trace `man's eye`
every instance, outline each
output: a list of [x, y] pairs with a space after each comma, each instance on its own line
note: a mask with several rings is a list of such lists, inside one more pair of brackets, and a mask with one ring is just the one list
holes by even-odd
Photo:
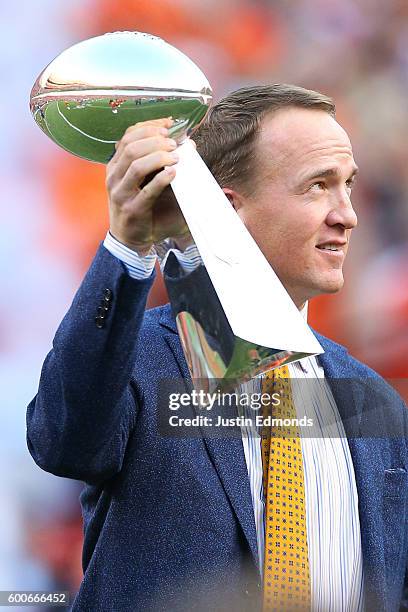
[[319, 181], [312, 184], [309, 189], [312, 190], [321, 190], [325, 188], [325, 184], [323, 181]]
[[346, 185], [349, 190], [351, 191], [355, 184], [355, 179], [354, 177], [346, 181]]

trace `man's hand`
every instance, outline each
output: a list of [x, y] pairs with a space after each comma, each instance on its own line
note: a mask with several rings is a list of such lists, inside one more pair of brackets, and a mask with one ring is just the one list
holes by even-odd
[[110, 222], [110, 232], [118, 240], [141, 255], [146, 254], [154, 243], [171, 236], [177, 243], [184, 246], [192, 241], [188, 228], [172, 191], [169, 186], [176, 173], [174, 165], [179, 161], [176, 151], [177, 143], [169, 137], [168, 130], [174, 121], [169, 118], [139, 123], [128, 128], [121, 140], [117, 143], [115, 154], [107, 165], [106, 182], [109, 200]]

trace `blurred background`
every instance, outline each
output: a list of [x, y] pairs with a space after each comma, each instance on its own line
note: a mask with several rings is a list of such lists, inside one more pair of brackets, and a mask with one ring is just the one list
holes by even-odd
[[[42, 362], [51, 345], [53, 335], [108, 227], [103, 166], [80, 160], [59, 149], [36, 126], [27, 108], [30, 90], [38, 73], [63, 49], [83, 39], [114, 30], [140, 30], [159, 35], [189, 55], [204, 70], [218, 98], [242, 85], [270, 82], [288, 82], [319, 90], [335, 98], [339, 121], [350, 134], [360, 174], [353, 201], [359, 217], [346, 267], [346, 285], [341, 295], [316, 299], [310, 306], [310, 321], [316, 329], [348, 347], [351, 353], [387, 377], [397, 379], [408, 378], [408, 124], [408, 3], [404, 0], [205, 0], [69, 0], [25, 0], [1, 5], [0, 70], [7, 89], [2, 98], [0, 158], [2, 213], [0, 252], [2, 296], [0, 303], [0, 380], [2, 400], [0, 414], [0, 589], [67, 589], [75, 592], [81, 579], [81, 524], [78, 497], [82, 484], [48, 475], [34, 465], [25, 446], [25, 407], [36, 391]], [[160, 279], [149, 297], [151, 306], [167, 301]]]

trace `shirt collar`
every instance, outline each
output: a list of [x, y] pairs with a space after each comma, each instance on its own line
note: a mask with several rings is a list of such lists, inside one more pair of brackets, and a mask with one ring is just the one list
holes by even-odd
[[[308, 371], [308, 367], [307, 358], [303, 359], [292, 364], [300, 368], [303, 372], [307, 373]], [[308, 301], [306, 301], [304, 305], [300, 310], [300, 314], [301, 314], [303, 319], [307, 322], [308, 312]]]

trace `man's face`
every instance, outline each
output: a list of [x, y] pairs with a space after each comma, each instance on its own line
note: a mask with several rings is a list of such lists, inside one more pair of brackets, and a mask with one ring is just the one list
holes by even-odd
[[356, 168], [349, 139], [343, 129], [326, 111], [292, 108], [283, 110], [264, 118], [255, 147], [257, 165], [252, 186], [254, 191], [248, 196], [239, 196], [234, 203], [241, 218], [294, 301], [299, 308], [307, 299], [319, 294], [337, 292], [344, 283], [342, 268], [349, 244], [351, 229], [357, 225], [357, 218], [350, 201], [353, 178]]

